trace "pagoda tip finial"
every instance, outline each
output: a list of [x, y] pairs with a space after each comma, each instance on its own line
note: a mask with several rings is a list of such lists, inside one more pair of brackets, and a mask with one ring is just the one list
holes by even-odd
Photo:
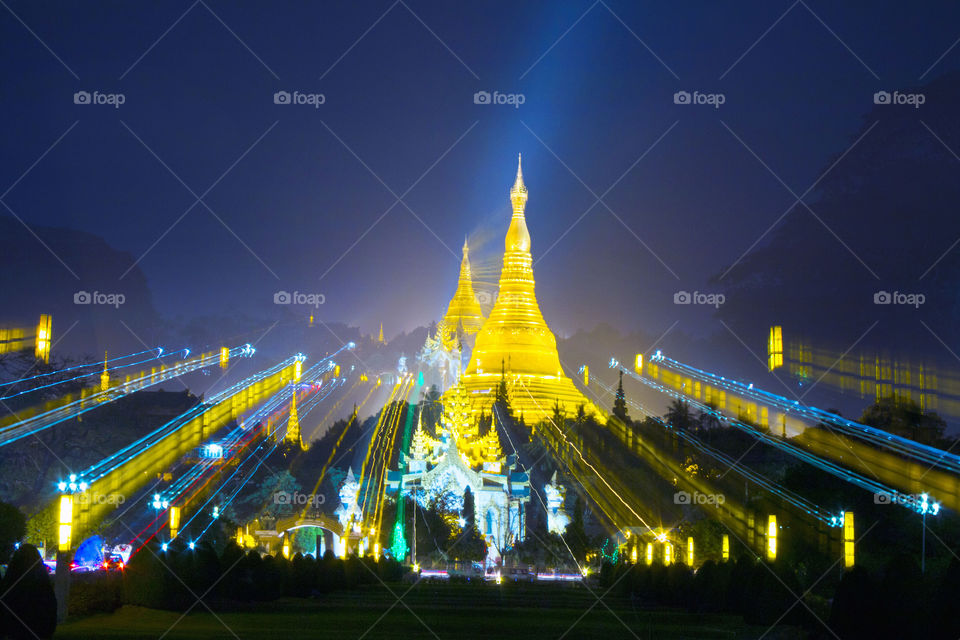
[[514, 186], [511, 190], [511, 195], [516, 194], [526, 194], [527, 191], [523, 181], [522, 168], [522, 154], [518, 154], [518, 168]]

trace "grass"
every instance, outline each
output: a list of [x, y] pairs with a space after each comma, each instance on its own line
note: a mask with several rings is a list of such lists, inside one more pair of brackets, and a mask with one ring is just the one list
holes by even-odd
[[188, 639], [197, 638], [276, 638], [286, 640], [305, 638], [382, 638], [464, 640], [497, 637], [532, 638], [681, 638], [758, 638], [766, 629], [746, 627], [738, 617], [665, 610], [634, 610], [629, 603], [607, 596], [601, 604], [588, 590], [567, 585], [458, 585], [421, 583], [411, 589], [406, 585], [380, 586], [333, 594], [317, 599], [286, 599], [231, 608], [214, 614], [200, 604], [188, 614], [126, 606], [111, 614], [97, 615], [69, 621], [59, 627], [55, 636], [57, 640], [112, 638]]

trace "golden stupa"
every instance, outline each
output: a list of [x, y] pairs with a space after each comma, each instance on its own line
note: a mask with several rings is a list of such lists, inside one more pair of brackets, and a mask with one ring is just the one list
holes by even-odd
[[481, 308], [473, 289], [471, 269], [468, 256], [469, 250], [466, 238], [462, 250], [462, 258], [457, 289], [449, 304], [445, 315], [438, 325], [438, 335], [441, 339], [444, 348], [451, 351], [456, 350], [458, 339], [476, 334], [484, 324], [484, 319]]
[[544, 321], [536, 299], [532, 262], [530, 237], [525, 220], [525, 209], [528, 193], [523, 181], [519, 160], [516, 181], [510, 192], [513, 214], [505, 240], [505, 249], [497, 299], [489, 317], [477, 335], [469, 364], [462, 377], [462, 383], [470, 395], [473, 412], [490, 409], [501, 375], [505, 375], [512, 409], [529, 424], [552, 416], [558, 402], [567, 416], [572, 417], [581, 404], [589, 414], [597, 410], [562, 372], [554, 335]]

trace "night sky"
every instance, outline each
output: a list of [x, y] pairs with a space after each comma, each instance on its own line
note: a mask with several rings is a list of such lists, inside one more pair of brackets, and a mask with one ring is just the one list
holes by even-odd
[[[160, 313], [182, 315], [268, 309], [277, 290], [324, 293], [320, 316], [374, 331], [382, 319], [389, 335], [438, 319], [454, 290], [463, 237], [470, 236], [480, 287], [495, 285], [509, 213], [508, 193], [522, 152], [539, 300], [548, 322], [561, 336], [602, 322], [657, 334], [677, 319], [673, 291], [709, 290], [708, 281], [748, 250], [785, 210], [856, 138], [878, 90], [905, 90], [931, 81], [960, 67], [960, 7], [953, 3], [801, 2], [676, 3], [594, 2], [341, 2], [31, 2], [4, 0], [0, 14], [4, 131], [0, 168], [4, 203], [25, 223], [89, 231], [139, 262]], [[724, 94], [722, 106], [674, 104], [677, 91]], [[323, 94], [323, 105], [274, 104], [277, 91]], [[121, 107], [74, 103], [78, 91], [124, 95]], [[522, 94], [523, 105], [474, 104], [477, 91]], [[687, 331], [709, 330], [710, 311], [697, 309], [682, 317]], [[38, 242], [34, 260], [57, 262]], [[822, 242], [845, 248], [824, 228]], [[943, 250], [953, 241], [953, 230], [940, 240]]]

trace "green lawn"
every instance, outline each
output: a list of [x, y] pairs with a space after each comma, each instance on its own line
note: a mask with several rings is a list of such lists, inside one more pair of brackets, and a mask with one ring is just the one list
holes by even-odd
[[[635, 610], [627, 603], [608, 596], [605, 600], [615, 614], [584, 589], [558, 585], [526, 585], [519, 587], [484, 585], [419, 584], [391, 608], [396, 599], [383, 585], [331, 595], [322, 599], [285, 599], [217, 612], [216, 616], [200, 605], [184, 618], [179, 613], [124, 606], [118, 612], [68, 621], [57, 630], [56, 639], [137, 638], [274, 638], [290, 640], [302, 638], [432, 638], [463, 640], [474, 638], [624, 638], [758, 638], [766, 629], [747, 627], [736, 617], [668, 611]], [[392, 584], [390, 588], [399, 596], [410, 586]]]

